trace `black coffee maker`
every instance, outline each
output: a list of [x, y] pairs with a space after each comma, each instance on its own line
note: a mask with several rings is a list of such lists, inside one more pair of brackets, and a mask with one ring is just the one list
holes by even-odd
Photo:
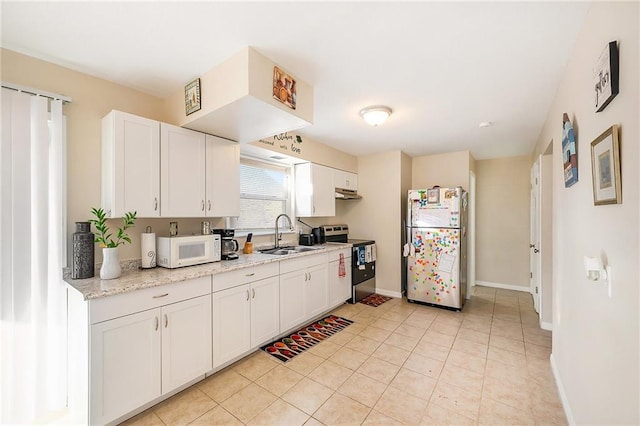
[[238, 259], [238, 254], [239, 246], [238, 241], [234, 239], [235, 231], [234, 229], [213, 229], [211, 234], [219, 234], [221, 237], [221, 256], [222, 260], [231, 260]]

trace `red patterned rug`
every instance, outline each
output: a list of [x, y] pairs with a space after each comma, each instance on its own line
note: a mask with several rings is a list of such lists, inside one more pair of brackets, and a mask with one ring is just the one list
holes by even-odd
[[333, 315], [331, 315], [323, 319], [309, 324], [298, 331], [264, 346], [260, 348], [280, 361], [286, 362], [325, 339], [341, 331], [345, 328], [353, 323], [353, 321]]
[[375, 294], [371, 294], [360, 301], [360, 303], [367, 304], [365, 305], [376, 307], [392, 299], [391, 297]]

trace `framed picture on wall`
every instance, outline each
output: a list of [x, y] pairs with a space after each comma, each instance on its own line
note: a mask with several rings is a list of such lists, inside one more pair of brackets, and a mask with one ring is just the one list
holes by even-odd
[[296, 80], [291, 76], [278, 67], [274, 65], [273, 76], [273, 98], [277, 100], [292, 109], [296, 110], [297, 92]]
[[591, 156], [593, 185], [594, 205], [617, 204], [622, 203], [621, 190], [620, 157], [619, 152], [618, 129], [618, 125], [613, 125], [594, 140], [591, 144]]
[[201, 98], [200, 79], [198, 78], [188, 83], [185, 87], [185, 111], [187, 116], [201, 109]]
[[565, 187], [566, 188], [570, 187], [578, 181], [578, 164], [577, 149], [574, 130], [567, 113], [563, 113], [563, 130], [562, 145], [563, 167]]
[[599, 57], [593, 72], [595, 96], [595, 102], [596, 112], [602, 112], [607, 106], [619, 92], [619, 61], [617, 43], [616, 41], [611, 41]]

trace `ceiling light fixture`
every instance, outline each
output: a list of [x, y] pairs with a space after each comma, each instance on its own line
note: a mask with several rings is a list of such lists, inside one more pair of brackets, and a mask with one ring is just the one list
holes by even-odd
[[493, 123], [491, 122], [481, 122], [479, 125], [480, 128], [486, 128], [492, 126]]
[[373, 106], [369, 106], [361, 109], [359, 113], [368, 125], [377, 126], [383, 124], [392, 112], [391, 108], [381, 105], [377, 105]]

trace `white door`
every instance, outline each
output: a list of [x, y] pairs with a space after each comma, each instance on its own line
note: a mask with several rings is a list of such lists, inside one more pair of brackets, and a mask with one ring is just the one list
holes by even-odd
[[539, 313], [540, 305], [540, 277], [541, 273], [540, 268], [540, 212], [540, 158], [534, 164], [531, 170], [530, 216], [530, 241], [529, 245], [530, 251], [530, 291], [533, 297], [535, 311]]
[[213, 293], [213, 367], [215, 368], [236, 357], [246, 352], [251, 348], [250, 327], [251, 314], [250, 301], [250, 285], [244, 285]]
[[206, 295], [187, 300], [162, 307], [162, 394], [166, 393], [204, 374], [212, 369], [211, 296]]
[[161, 216], [166, 217], [205, 217], [205, 192], [206, 172], [205, 167], [206, 155], [204, 134], [161, 122]]
[[333, 169], [323, 166], [315, 164], [312, 164], [311, 172], [313, 189], [313, 207], [312, 216], [321, 217], [328, 217], [335, 216], [335, 188], [333, 180]]
[[351, 275], [350, 258], [344, 258], [345, 266], [345, 274], [344, 278], [339, 275], [339, 261], [330, 262], [328, 266], [329, 298], [329, 308], [334, 307], [343, 303], [351, 297]]
[[102, 206], [108, 213], [109, 217], [122, 217], [125, 212], [136, 211], [138, 217], [160, 217], [160, 122], [118, 111], [113, 111], [102, 120], [102, 180]]
[[103, 424], [108, 423], [160, 396], [161, 392], [161, 348], [160, 309], [158, 308], [91, 325], [90, 352], [90, 424]]
[[303, 323], [307, 318], [305, 315], [305, 284], [306, 270], [304, 271], [295, 271], [283, 274], [279, 276], [280, 294], [280, 331], [285, 332]]
[[275, 276], [266, 279], [251, 283], [251, 347], [256, 347], [270, 340], [279, 334], [280, 327], [279, 316], [279, 277]]
[[329, 306], [329, 294], [327, 274], [328, 268], [328, 264], [321, 264], [307, 269], [306, 275], [305, 286], [306, 318], [308, 319], [316, 316], [326, 311]]
[[237, 217], [240, 213], [240, 150], [239, 143], [210, 135], [206, 135], [206, 217]]

